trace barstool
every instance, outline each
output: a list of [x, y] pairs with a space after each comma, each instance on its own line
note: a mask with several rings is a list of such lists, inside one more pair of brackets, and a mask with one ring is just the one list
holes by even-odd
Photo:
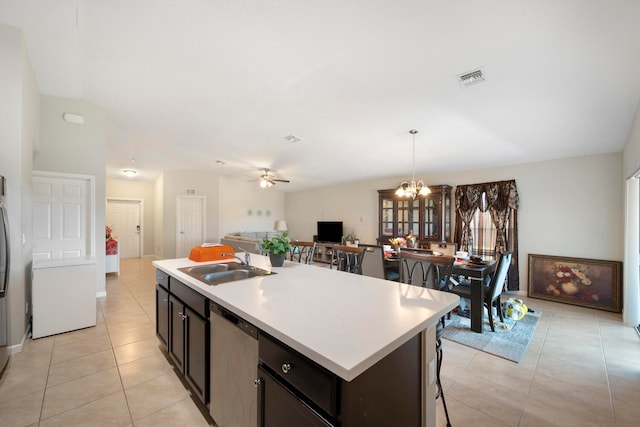
[[[439, 256], [411, 251], [400, 250], [400, 282], [425, 287], [438, 290], [443, 289], [448, 283], [455, 260], [455, 257], [445, 256]], [[436, 399], [441, 398], [443, 405], [447, 422], [447, 427], [451, 427], [451, 425], [443, 389], [441, 383], [440, 374], [443, 358], [442, 343], [442, 339], [445, 323], [444, 315], [437, 324], [436, 329], [436, 384], [437, 388]]]

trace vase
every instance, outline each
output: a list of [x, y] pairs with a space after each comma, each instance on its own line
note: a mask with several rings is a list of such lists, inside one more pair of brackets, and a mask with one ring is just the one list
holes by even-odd
[[271, 264], [274, 267], [280, 267], [283, 265], [285, 257], [283, 254], [278, 254], [270, 253], [269, 256]]

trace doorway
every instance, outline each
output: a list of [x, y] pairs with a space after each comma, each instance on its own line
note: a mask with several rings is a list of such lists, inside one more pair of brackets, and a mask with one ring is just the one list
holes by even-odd
[[191, 249], [204, 243], [206, 234], [205, 225], [205, 210], [206, 198], [203, 196], [179, 196], [177, 199], [176, 216], [177, 221], [176, 228], [176, 258], [188, 257]]
[[119, 244], [120, 259], [135, 258], [140, 258], [142, 254], [143, 230], [143, 201], [139, 199], [127, 199], [120, 198], [116, 199], [107, 199], [106, 224], [112, 228], [112, 234]]

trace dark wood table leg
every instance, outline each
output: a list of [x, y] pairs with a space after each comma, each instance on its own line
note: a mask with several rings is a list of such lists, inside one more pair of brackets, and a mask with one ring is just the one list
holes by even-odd
[[484, 310], [483, 297], [484, 285], [483, 287], [484, 280], [482, 279], [478, 280], [473, 278], [471, 286], [471, 328], [474, 332], [481, 333], [483, 332], [483, 312]]

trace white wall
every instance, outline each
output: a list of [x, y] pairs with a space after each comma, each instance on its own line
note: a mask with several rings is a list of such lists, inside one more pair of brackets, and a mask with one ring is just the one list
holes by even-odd
[[[11, 257], [9, 286], [7, 292], [7, 305], [9, 329], [9, 346], [14, 350], [19, 350], [26, 335], [28, 324], [28, 315], [24, 305], [30, 301], [31, 239], [31, 191], [32, 147], [37, 143], [38, 131], [39, 96], [36, 82], [21, 31], [11, 27], [0, 25], [0, 56], [2, 65], [0, 67], [0, 104], [0, 138], [2, 149], [0, 160], [0, 174], [6, 178], [6, 199], [9, 222], [9, 229]], [[26, 241], [23, 245], [23, 235]]]
[[142, 232], [143, 238], [143, 256], [149, 256], [154, 254], [154, 235], [155, 229], [154, 225], [155, 191], [155, 183], [147, 181], [137, 181], [134, 179], [106, 179], [106, 195], [107, 199], [113, 198], [134, 199], [139, 199], [143, 201], [143, 228]]
[[234, 178], [220, 175], [220, 196], [219, 237], [224, 237], [227, 233], [241, 231], [269, 231], [274, 230], [275, 220], [286, 219], [284, 205], [285, 196], [283, 192], [277, 189], [277, 187], [261, 189], [257, 182], [248, 182], [246, 178]]
[[[526, 290], [528, 254], [543, 254], [619, 261], [623, 259], [623, 190], [621, 185], [622, 153], [615, 153], [460, 172], [421, 176], [429, 184], [448, 184], [452, 186], [511, 179], [516, 179], [520, 200], [520, 207], [518, 212], [519, 226], [520, 288]], [[347, 234], [353, 228], [364, 243], [374, 243], [378, 230], [378, 200], [377, 189], [394, 188], [406, 177], [393, 178], [344, 184], [307, 191], [287, 193], [285, 202], [286, 214], [292, 236], [299, 238], [306, 238], [316, 233], [316, 220], [342, 220]]]
[[162, 216], [161, 220], [162, 230], [162, 247], [159, 253], [161, 258], [176, 258], [176, 209], [178, 196], [186, 195], [186, 189], [196, 189], [196, 195], [206, 197], [206, 219], [205, 223], [206, 233], [205, 239], [212, 242], [218, 240], [219, 194], [218, 176], [216, 173], [200, 171], [167, 171], [161, 176], [161, 181], [156, 183], [156, 189], [161, 192], [161, 206]]
[[[37, 170], [94, 176], [96, 189], [95, 199], [96, 203], [95, 210], [96, 220], [95, 231], [97, 238], [95, 250], [96, 257], [97, 283], [97, 291], [100, 295], [105, 292], [105, 246], [101, 237], [104, 233], [106, 204], [105, 191], [105, 165], [106, 135], [106, 115], [103, 109], [86, 102], [79, 100], [46, 96], [42, 96], [40, 114], [40, 138], [39, 151], [35, 154], [33, 167]], [[62, 118], [64, 112], [79, 114], [84, 117], [84, 125], [65, 122]]]
[[159, 259], [161, 259], [164, 252], [164, 229], [163, 225], [164, 221], [163, 208], [163, 196], [164, 178], [162, 175], [156, 179], [154, 186], [154, 223], [153, 227], [154, 231], [154, 256]]

